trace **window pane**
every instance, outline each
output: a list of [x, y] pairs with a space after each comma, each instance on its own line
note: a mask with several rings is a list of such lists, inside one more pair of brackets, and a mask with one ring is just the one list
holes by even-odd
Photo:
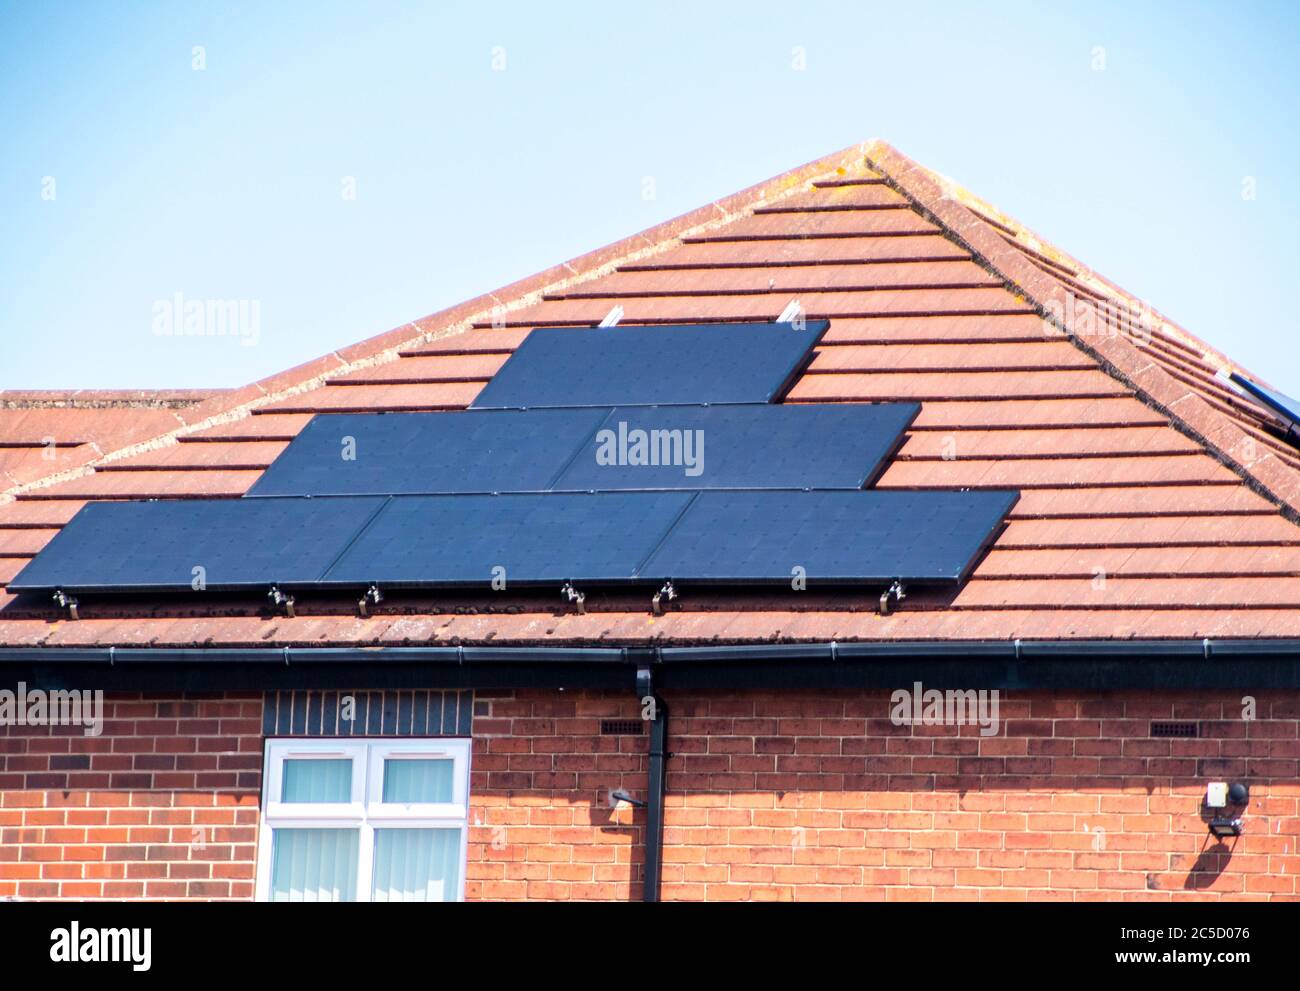
[[342, 829], [289, 828], [273, 830], [271, 901], [353, 901], [356, 897], [356, 881], [358, 861], [359, 829]]
[[288, 759], [283, 762], [283, 778], [281, 802], [347, 803], [351, 798], [352, 760], [344, 759]]
[[386, 803], [451, 803], [453, 799], [453, 777], [454, 761], [449, 759], [387, 759], [385, 765], [382, 801]]
[[459, 892], [459, 866], [461, 833], [459, 829], [432, 828], [428, 829], [379, 829], [375, 831], [375, 855], [373, 875], [373, 900], [378, 901], [455, 901]]

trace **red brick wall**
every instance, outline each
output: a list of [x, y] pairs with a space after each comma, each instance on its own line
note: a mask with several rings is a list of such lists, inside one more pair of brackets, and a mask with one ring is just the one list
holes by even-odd
[[167, 700], [127, 695], [106, 695], [103, 734], [87, 738], [80, 727], [0, 727], [0, 896], [40, 899], [245, 899], [253, 896], [259, 795], [262, 761], [262, 695], [176, 696]]
[[[1300, 820], [1297, 816], [1300, 704], [1294, 693], [1261, 693], [1255, 722], [1241, 721], [1241, 693], [1087, 695], [1002, 693], [1005, 734], [981, 739], [975, 727], [896, 727], [888, 720], [889, 692], [712, 695], [668, 701], [672, 707], [663, 882], [665, 900], [1155, 900], [1296, 898], [1300, 866]], [[626, 813], [610, 814], [605, 797], [611, 786], [643, 798], [646, 737], [598, 737], [599, 719], [636, 717], [634, 699], [530, 691], [479, 701], [473, 768], [469, 898], [639, 898], [640, 833]], [[1223, 849], [1209, 839], [1201, 807], [1206, 782], [1241, 779], [1252, 784], [1245, 834]], [[1151, 719], [1200, 720], [1200, 739], [1150, 738]]]
[[541, 899], [628, 900], [642, 896], [639, 882], [644, 816], [625, 803], [621, 809], [610, 808], [608, 792], [622, 789], [635, 798], [644, 799], [648, 736], [600, 736], [602, 719], [639, 720], [640, 710], [631, 693], [619, 696], [549, 692], [476, 692], [470, 795], [470, 826], [466, 888], [466, 899]]
[[[716, 694], [667, 699], [672, 707], [663, 883], [666, 900], [1147, 899], [1296, 898], [1300, 866], [1300, 702], [1294, 693], [1260, 693], [1256, 721], [1241, 721], [1240, 693], [1082, 695], [1003, 693], [1004, 735], [981, 738], [974, 727], [896, 727], [888, 721], [888, 692]], [[262, 697], [256, 693], [223, 698], [110, 696], [104, 735], [86, 738], [79, 729], [0, 728], [0, 898], [252, 898], [262, 749]], [[600, 736], [601, 719], [637, 719], [640, 711], [631, 695], [531, 691], [478, 693], [475, 708], [467, 896], [472, 899], [639, 899], [644, 811], [609, 807], [610, 789], [644, 798], [648, 735]], [[1200, 803], [1207, 780], [1241, 780], [1252, 784], [1245, 834], [1223, 852], [1208, 839]], [[1151, 719], [1198, 720], [1199, 739], [1152, 739]]]

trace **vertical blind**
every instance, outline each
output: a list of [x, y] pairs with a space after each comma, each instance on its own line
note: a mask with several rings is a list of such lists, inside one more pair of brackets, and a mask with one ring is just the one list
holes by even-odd
[[374, 901], [436, 901], [451, 900], [458, 889], [458, 874], [460, 847], [460, 830], [445, 828], [421, 829], [405, 828], [376, 829], [372, 896]]
[[453, 779], [454, 761], [449, 759], [389, 759], [384, 761], [384, 778], [382, 800], [387, 803], [449, 803], [453, 801]]
[[276, 828], [273, 833], [273, 860], [270, 900], [304, 902], [355, 900], [360, 830], [354, 829], [320, 828]]
[[350, 800], [353, 762], [349, 759], [307, 759], [295, 758], [285, 760], [283, 766], [282, 801], [294, 803], [345, 803]]

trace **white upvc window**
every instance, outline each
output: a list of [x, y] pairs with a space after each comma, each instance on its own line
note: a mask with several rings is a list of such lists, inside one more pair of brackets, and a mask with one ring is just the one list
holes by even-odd
[[267, 740], [257, 874], [257, 899], [263, 901], [457, 901], [463, 899], [467, 841], [470, 741], [465, 739], [294, 739]]

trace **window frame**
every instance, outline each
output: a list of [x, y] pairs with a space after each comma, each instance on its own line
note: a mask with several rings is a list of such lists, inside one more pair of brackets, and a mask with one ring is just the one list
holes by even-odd
[[[374, 901], [372, 889], [376, 828], [458, 828], [460, 832], [458, 880], [453, 901], [464, 901], [467, 863], [469, 820], [469, 781], [472, 740], [456, 737], [386, 738], [329, 738], [269, 737], [265, 741], [262, 798], [259, 821], [255, 900], [269, 902], [273, 859], [273, 831], [278, 828], [350, 828], [359, 830], [356, 894], [358, 903]], [[449, 803], [383, 803], [383, 765], [387, 759], [449, 759], [453, 761], [453, 800]], [[345, 803], [301, 803], [281, 801], [284, 761], [291, 759], [351, 759], [352, 767], [350, 800]]]

